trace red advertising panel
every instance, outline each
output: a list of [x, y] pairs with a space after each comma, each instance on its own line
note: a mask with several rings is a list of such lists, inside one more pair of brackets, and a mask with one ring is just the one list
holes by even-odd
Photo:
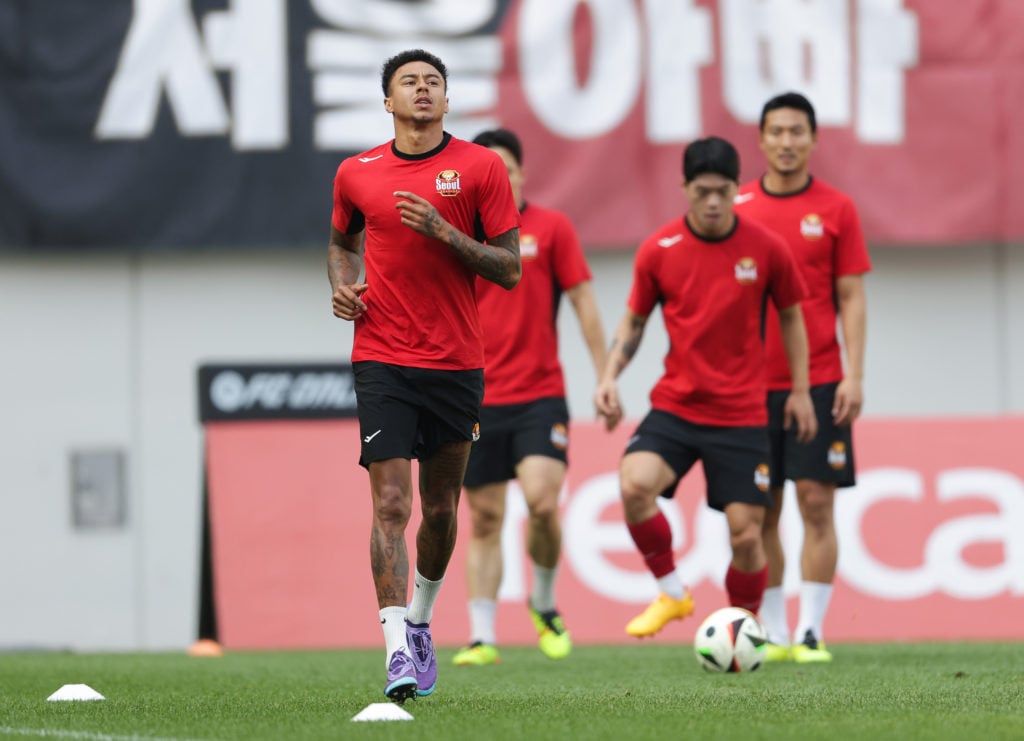
[[[835, 593], [824, 631], [829, 642], [952, 639], [1024, 639], [1024, 554], [1019, 535], [1024, 528], [1024, 463], [1019, 454], [1019, 440], [1024, 438], [1024, 417], [981, 419], [862, 420], [855, 432], [860, 472], [858, 486], [839, 493], [836, 510], [840, 555]], [[207, 424], [207, 457], [220, 640], [229, 648], [303, 648], [383, 645], [369, 566], [369, 496], [366, 474], [358, 465], [358, 429], [354, 420], [217, 422]], [[563, 556], [558, 591], [559, 605], [578, 644], [629, 642], [623, 626], [654, 594], [654, 586], [623, 525], [617, 485], [617, 462], [633, 425], [625, 423], [612, 435], [593, 422], [573, 425], [570, 476], [562, 496]], [[729, 557], [724, 517], [706, 507], [700, 470], [691, 472], [665, 510], [675, 534], [678, 569], [694, 591], [698, 609], [694, 620], [668, 626], [655, 641], [689, 642], [700, 617], [727, 603], [722, 584]], [[525, 506], [517, 489], [512, 488], [504, 534], [505, 574], [500, 595], [498, 630], [502, 644], [530, 644], [536, 639], [524, 606], [531, 576], [523, 541]], [[462, 504], [459, 542], [433, 619], [435, 642], [445, 647], [464, 643], [468, 637], [463, 559], [469, 518]], [[791, 565], [799, 562], [800, 522], [791, 501], [781, 523]], [[794, 622], [799, 575], [790, 571], [785, 584]], [[415, 517], [407, 538], [413, 553]]]

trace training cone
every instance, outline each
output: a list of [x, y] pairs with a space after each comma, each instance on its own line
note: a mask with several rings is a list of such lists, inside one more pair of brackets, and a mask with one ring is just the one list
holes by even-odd
[[105, 700], [104, 696], [85, 684], [66, 684], [47, 698], [48, 701], [86, 701]]
[[360, 722], [373, 721], [409, 721], [414, 719], [412, 715], [394, 703], [373, 703], [369, 705], [352, 718], [352, 721]]

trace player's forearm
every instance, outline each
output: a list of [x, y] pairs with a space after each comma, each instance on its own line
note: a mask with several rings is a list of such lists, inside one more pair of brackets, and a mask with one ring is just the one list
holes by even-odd
[[517, 285], [521, 277], [521, 265], [519, 251], [519, 229], [515, 228], [495, 237], [484, 244], [474, 240], [462, 232], [449, 225], [443, 240], [464, 264], [483, 278], [507, 289], [512, 289]]
[[646, 318], [628, 311], [621, 321], [608, 353], [601, 376], [603, 380], [615, 380], [629, 364], [639, 348], [646, 322]]
[[357, 282], [362, 271], [362, 259], [360, 255], [343, 246], [337, 242], [333, 241], [328, 245], [327, 264], [327, 270], [332, 290], [336, 290], [339, 285], [349, 285]]
[[840, 294], [839, 301], [840, 320], [846, 357], [846, 376], [861, 381], [864, 374], [864, 360], [866, 340], [866, 303], [863, 291], [852, 291], [847, 294]]
[[808, 391], [810, 387], [809, 370], [809, 347], [802, 315], [799, 305], [795, 305], [779, 311], [780, 329], [784, 347], [790, 367], [792, 390], [800, 392]]
[[600, 379], [607, 360], [607, 351], [605, 345], [605, 334], [594, 294], [589, 280], [572, 288], [567, 293], [574, 308], [585, 341], [595, 369], [595, 378]]

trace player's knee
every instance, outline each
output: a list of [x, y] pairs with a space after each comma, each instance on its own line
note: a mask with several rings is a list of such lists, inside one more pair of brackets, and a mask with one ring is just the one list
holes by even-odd
[[757, 553], [763, 548], [763, 543], [760, 524], [752, 522], [747, 525], [731, 532], [730, 535], [730, 542], [733, 553], [738, 556], [750, 556]]
[[379, 488], [375, 498], [375, 514], [377, 519], [383, 522], [404, 527], [409, 521], [411, 514], [411, 499], [400, 485], [384, 485]]

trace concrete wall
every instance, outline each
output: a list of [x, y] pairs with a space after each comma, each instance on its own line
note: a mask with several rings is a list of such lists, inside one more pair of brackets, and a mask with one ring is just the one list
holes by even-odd
[[[274, 253], [152, 256], [0, 255], [0, 390], [0, 591], [7, 604], [0, 626], [0, 647], [62, 647], [84, 650], [176, 649], [196, 638], [202, 434], [196, 415], [196, 367], [206, 361], [345, 360], [351, 343], [351, 326], [332, 318], [322, 251], [310, 249]], [[878, 417], [1024, 413], [1024, 295], [1009, 289], [1024, 284], [1024, 247], [975, 246], [955, 249], [874, 249], [875, 272], [867, 279], [869, 334], [865, 387], [866, 414]], [[127, 518], [122, 526], [80, 529], [73, 526], [69, 459], [72, 451], [119, 450], [126, 455]], [[647, 391], [659, 376], [666, 344], [659, 315], [651, 320], [641, 351], [620, 382], [628, 415], [639, 418], [647, 408]], [[570, 383], [570, 407], [579, 419], [592, 416], [593, 371], [567, 301], [561, 313], [562, 355]], [[591, 261], [602, 314], [609, 336], [621, 317], [631, 276], [631, 252], [593, 254]]]

